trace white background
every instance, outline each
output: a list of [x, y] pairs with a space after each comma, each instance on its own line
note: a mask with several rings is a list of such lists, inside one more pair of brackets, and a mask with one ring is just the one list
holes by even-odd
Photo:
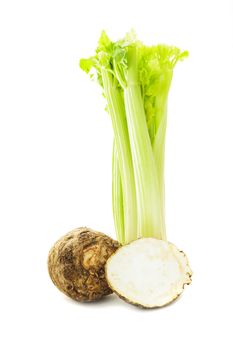
[[[115, 0], [81, 1], [23, 0], [19, 1], [3, 0], [0, 6], [0, 216], [1, 322], [0, 348], [5, 350], [22, 349], [147, 349], [233, 349], [232, 333], [233, 291], [232, 285], [233, 251], [233, 113], [232, 100], [233, 62], [233, 7], [231, 1], [187, 1], [183, 0], [137, 1]], [[62, 295], [53, 285], [48, 276], [46, 263], [49, 247], [63, 234], [76, 227], [88, 226], [114, 236], [111, 208], [111, 157], [112, 137], [111, 122], [104, 110], [105, 103], [100, 90], [78, 67], [78, 60], [93, 53], [101, 30], [105, 29], [113, 40], [120, 39], [130, 28], [135, 28], [140, 39], [149, 44], [161, 42], [175, 45], [190, 52], [190, 58], [176, 67], [170, 94], [166, 157], [166, 205], [168, 238], [187, 253], [194, 273], [193, 282], [178, 301], [163, 309], [144, 311], [129, 305], [114, 296], [94, 304], [79, 304]]]

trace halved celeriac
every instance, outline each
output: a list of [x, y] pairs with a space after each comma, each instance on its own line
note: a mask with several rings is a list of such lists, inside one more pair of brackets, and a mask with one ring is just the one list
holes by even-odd
[[106, 278], [111, 289], [122, 298], [130, 303], [147, 308], [161, 307], [175, 300], [182, 292], [185, 284], [190, 284], [192, 273], [186, 255], [169, 242], [152, 238], [141, 238], [119, 248], [108, 260], [106, 264]]

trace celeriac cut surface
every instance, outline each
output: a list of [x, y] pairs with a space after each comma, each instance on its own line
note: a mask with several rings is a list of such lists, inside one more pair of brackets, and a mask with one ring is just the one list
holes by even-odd
[[182, 292], [185, 284], [190, 284], [192, 272], [189, 266], [188, 260], [185, 254], [177, 249], [174, 245], [166, 241], [160, 240], [153, 238], [142, 238], [120, 248], [108, 259], [106, 266], [106, 277], [111, 289], [112, 289], [122, 298], [131, 303], [147, 308], [160, 307], [165, 305], [176, 299]]

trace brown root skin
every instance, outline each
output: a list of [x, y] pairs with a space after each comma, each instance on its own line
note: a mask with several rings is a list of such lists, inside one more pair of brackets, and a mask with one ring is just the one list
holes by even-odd
[[112, 292], [107, 283], [105, 276], [105, 264], [108, 258], [119, 248], [120, 244], [116, 241], [104, 234], [85, 227], [75, 229], [59, 239], [50, 250], [48, 258], [48, 272], [53, 282], [61, 292], [75, 300], [85, 302], [98, 300], [104, 296], [112, 293]]

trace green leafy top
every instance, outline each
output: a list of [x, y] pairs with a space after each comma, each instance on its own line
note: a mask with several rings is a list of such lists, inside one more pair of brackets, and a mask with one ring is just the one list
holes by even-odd
[[123, 39], [116, 42], [112, 42], [103, 30], [99, 40], [95, 55], [89, 58], [80, 60], [80, 68], [93, 77], [92, 69], [96, 70], [98, 83], [103, 87], [102, 74], [102, 70], [106, 70], [110, 72], [115, 86], [123, 90], [127, 88], [130, 84], [140, 84], [143, 98], [149, 133], [152, 142], [155, 135], [156, 130], [160, 122], [161, 106], [164, 102], [167, 96], [171, 81], [174, 67], [178, 61], [183, 59], [188, 56], [188, 51], [182, 51], [175, 46], [159, 45], [149, 47], [144, 45], [138, 40], [134, 31], [127, 34]]

